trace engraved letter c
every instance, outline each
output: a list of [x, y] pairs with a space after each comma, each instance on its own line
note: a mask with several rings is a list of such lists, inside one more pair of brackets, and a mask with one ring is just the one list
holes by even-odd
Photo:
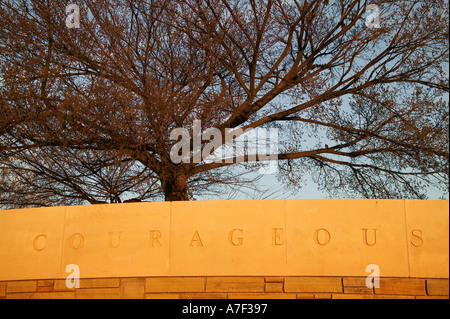
[[46, 240], [47, 239], [47, 235], [43, 234], [39, 234], [41, 235], [36, 236], [33, 242], [33, 247], [37, 252], [41, 251], [45, 249], [45, 246], [41, 247], [43, 248], [38, 247], [38, 242], [41, 237]]

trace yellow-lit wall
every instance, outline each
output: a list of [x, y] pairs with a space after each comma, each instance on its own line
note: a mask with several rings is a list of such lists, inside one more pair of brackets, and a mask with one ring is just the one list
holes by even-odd
[[[323, 298], [448, 297], [449, 259], [449, 201], [369, 200], [252, 200], [248, 201], [223, 201], [140, 203], [46, 208], [0, 211], [0, 298], [91, 298], [95, 297], [140, 298], [252, 298]], [[67, 265], [76, 265], [80, 272], [80, 289], [68, 289], [65, 284]], [[380, 288], [366, 288], [366, 280], [374, 266], [379, 272]]]

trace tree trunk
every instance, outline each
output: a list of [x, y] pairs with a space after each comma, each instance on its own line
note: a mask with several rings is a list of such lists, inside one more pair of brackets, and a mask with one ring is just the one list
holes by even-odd
[[164, 175], [164, 177], [161, 177], [161, 183], [162, 189], [165, 195], [165, 201], [189, 201], [187, 178], [183, 173], [170, 172], [170, 173]]

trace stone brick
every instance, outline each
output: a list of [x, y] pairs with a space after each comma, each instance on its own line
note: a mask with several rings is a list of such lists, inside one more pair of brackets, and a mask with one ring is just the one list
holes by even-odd
[[386, 295], [414, 295], [412, 296], [419, 295], [426, 295], [425, 279], [401, 278], [380, 278], [380, 288], [375, 288], [375, 294]]
[[75, 294], [76, 299], [120, 299], [121, 296], [119, 288], [93, 288], [91, 289], [76, 289]]
[[414, 299], [414, 296], [394, 295], [377, 295], [371, 294], [373, 295], [367, 294], [332, 294], [332, 299]]
[[273, 293], [272, 293], [230, 293], [232, 294], [228, 294], [228, 299], [296, 299], [296, 294]]
[[265, 282], [268, 283], [281, 283], [279, 282], [283, 283], [284, 281], [284, 277], [265, 277]]
[[54, 283], [54, 281], [52, 280], [38, 280], [37, 285], [39, 287], [53, 287]]
[[52, 292], [53, 290], [53, 286], [38, 286], [37, 288], [37, 292]]
[[366, 287], [366, 277], [344, 277], [343, 280], [343, 286], [346, 287]]
[[6, 287], [7, 283], [5, 282], [0, 282], [0, 298], [2, 298], [6, 297]]
[[344, 293], [347, 294], [373, 294], [374, 292], [373, 288], [361, 287], [345, 287], [344, 285]]
[[7, 285], [7, 293], [29, 292], [35, 292], [37, 288], [37, 282], [35, 281], [9, 281]]
[[180, 296], [177, 294], [145, 294], [145, 298], [148, 299], [180, 299]]
[[9, 294], [7, 295], [7, 299], [75, 299], [75, 293], [73, 292], [61, 292], [39, 293], [35, 293], [31, 292], [33, 293], [17, 293]]
[[317, 299], [332, 299], [332, 294], [320, 293], [322, 294], [314, 294], [314, 298]]
[[155, 293], [185, 292], [205, 292], [205, 278], [201, 277], [172, 277], [168, 278], [164, 277], [159, 277], [157, 278], [145, 278], [145, 289], [146, 293], [152, 292]]
[[287, 277], [285, 280], [284, 291], [287, 292], [310, 293], [338, 293], [342, 292], [342, 281], [340, 277]]
[[74, 292], [75, 290], [75, 288], [67, 288], [66, 284], [66, 280], [55, 280], [54, 285], [54, 287], [53, 291], [58, 292]]
[[265, 281], [263, 277], [209, 277], [206, 281], [206, 292], [231, 292], [229, 293], [237, 292], [245, 292], [249, 293], [254, 292], [264, 292], [265, 286]]
[[414, 296], [404, 295], [365, 295], [368, 296], [372, 296], [374, 300], [375, 299], [415, 299], [415, 297]]
[[181, 295], [181, 299], [227, 299], [228, 295], [225, 293], [185, 293]]
[[374, 295], [354, 294], [332, 294], [332, 299], [374, 299], [373, 296]]
[[268, 293], [278, 293], [283, 292], [283, 283], [266, 283], [265, 288], [265, 292]]
[[145, 297], [145, 279], [143, 278], [122, 278], [121, 281], [120, 290], [121, 294], [121, 298], [126, 299], [144, 299]]
[[[80, 284], [80, 288], [76, 288], [79, 289], [104, 288], [119, 288], [120, 284], [120, 278], [108, 278], [90, 279], [86, 279], [82, 278], [79, 280]], [[54, 280], [54, 291], [60, 292], [69, 291], [75, 291], [75, 288], [67, 288], [66, 284], [66, 280]]]
[[448, 300], [449, 298], [449, 296], [416, 296], [416, 299], [443, 299]]
[[120, 279], [118, 278], [112, 278], [92, 279], [82, 279], [84, 278], [80, 279], [80, 289], [91, 288], [118, 288], [120, 284]]
[[427, 282], [427, 289], [428, 295], [435, 296], [448, 296], [449, 294], [449, 279], [428, 279]]
[[219, 277], [150, 277], [148, 278], [129, 278], [83, 279], [79, 282], [83, 283], [80, 289], [68, 289], [65, 285], [65, 280], [30, 280], [5, 282], [0, 282], [0, 298], [19, 299], [115, 299], [121, 298], [128, 299], [227, 299], [361, 299], [449, 299], [449, 279], [389, 278], [380, 278], [380, 288], [370, 289], [365, 286], [365, 277]]

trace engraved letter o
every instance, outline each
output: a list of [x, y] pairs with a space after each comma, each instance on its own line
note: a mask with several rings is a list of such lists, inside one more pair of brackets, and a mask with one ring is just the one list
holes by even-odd
[[[82, 247], [84, 242], [84, 238], [81, 234], [77, 233], [75, 233], [70, 237], [69, 242], [70, 247], [74, 249], [78, 249]], [[78, 240], [75, 239], [77, 236]]]
[[[326, 229], [322, 228], [317, 230], [316, 230], [314, 234], [314, 241], [318, 244], [322, 246], [324, 246], [328, 244], [330, 242], [331, 238], [331, 234]], [[325, 234], [325, 238], [322, 242], [319, 238], [319, 232], [321, 232], [321, 231]]]

